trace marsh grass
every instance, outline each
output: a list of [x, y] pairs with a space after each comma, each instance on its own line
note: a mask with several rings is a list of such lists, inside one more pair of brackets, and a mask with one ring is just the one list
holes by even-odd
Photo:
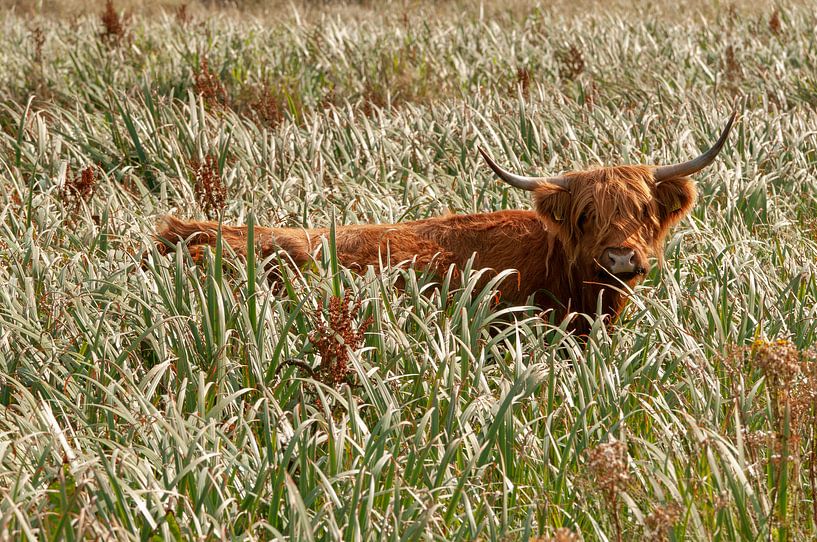
[[[99, 12], [73, 20], [9, 16], [0, 21], [0, 184], [0, 338], [0, 532], [8, 538], [216, 539], [527, 539], [810, 540], [816, 531], [813, 357], [817, 328], [816, 52], [813, 46], [814, 14], [806, 7], [727, 9], [708, 19], [665, 20], [656, 12], [611, 11], [572, 17], [546, 9], [442, 12], [440, 17], [311, 17], [292, 22], [225, 12], [132, 16], [124, 39], [113, 48], [100, 37]], [[152, 236], [158, 215], [217, 216], [226, 223], [303, 227], [407, 220], [446, 213], [528, 207], [528, 197], [496, 182], [474, 152], [482, 144], [516, 170], [554, 172], [612, 162], [664, 163], [689, 158], [712, 141], [734, 106], [741, 120], [719, 160], [698, 178], [701, 201], [669, 237], [664, 264], [653, 270], [614, 329], [596, 320], [587, 339], [577, 339], [536, 307], [498, 307], [494, 284], [477, 287], [480, 269], [464, 269], [462, 286], [409, 269], [354, 274], [337, 263], [331, 236], [314, 266], [292, 271], [278, 255], [257, 258], [253, 233], [243, 259], [221, 244], [198, 253], [159, 251]], [[269, 115], [251, 103], [259, 97], [272, 103]], [[217, 90], [217, 108], [200, 81]]]

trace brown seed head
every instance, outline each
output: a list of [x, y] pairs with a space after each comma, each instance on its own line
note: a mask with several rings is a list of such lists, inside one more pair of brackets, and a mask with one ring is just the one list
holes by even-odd
[[97, 186], [96, 170], [94, 166], [90, 165], [83, 168], [78, 176], [72, 173], [70, 167], [66, 170], [65, 182], [64, 186], [59, 190], [60, 197], [67, 207], [74, 213], [79, 209], [83, 202], [89, 204], [96, 190]]
[[681, 513], [681, 507], [676, 503], [671, 503], [663, 506], [657, 506], [645, 519], [645, 523], [647, 539], [656, 541], [664, 541], [668, 539], [668, 534], [680, 517]]
[[612, 502], [618, 493], [625, 488], [630, 478], [628, 469], [626, 445], [621, 441], [612, 441], [597, 446], [588, 451], [588, 461], [587, 465], [595, 483], [608, 501]]
[[570, 45], [569, 47], [560, 51], [556, 55], [556, 59], [559, 65], [558, 70], [561, 78], [567, 80], [573, 80], [581, 74], [585, 69], [585, 62], [582, 51], [575, 45]]
[[361, 347], [366, 330], [373, 321], [372, 317], [367, 318], [361, 325], [357, 326], [355, 320], [362, 304], [360, 298], [352, 304], [349, 290], [342, 298], [333, 296], [329, 301], [328, 318], [322, 317], [316, 320], [315, 328], [310, 335], [310, 340], [314, 345], [321, 357], [320, 372], [323, 376], [324, 382], [334, 387], [343, 382], [351, 371], [349, 367], [349, 353]]
[[191, 19], [191, 16], [188, 10], [188, 3], [183, 3], [178, 6], [175, 11], [175, 17], [178, 24], [183, 27], [190, 23]]
[[580, 535], [569, 529], [565, 527], [562, 527], [557, 529], [552, 537], [547, 537], [539, 539], [542, 542], [579, 542], [582, 540]]
[[104, 10], [100, 15], [100, 20], [103, 26], [100, 36], [103, 42], [110, 46], [117, 45], [122, 41], [126, 34], [126, 18], [120, 17], [113, 4], [113, 0], [107, 0], [105, 6]]
[[215, 156], [207, 155], [203, 163], [195, 161], [191, 163], [194, 175], [194, 193], [197, 201], [205, 213], [209, 216], [216, 215], [223, 210], [226, 204], [227, 193], [219, 172], [218, 162]]
[[206, 57], [202, 57], [198, 68], [194, 73], [194, 86], [197, 94], [201, 95], [205, 104], [211, 107], [223, 107], [227, 102], [227, 92], [218, 74], [211, 71]]
[[772, 14], [769, 21], [769, 29], [772, 34], [776, 35], [780, 35], [782, 31], [782, 27], [779, 10], [775, 9]]
[[773, 386], [778, 385], [786, 387], [801, 373], [800, 354], [797, 348], [788, 341], [781, 339], [774, 342], [770, 342], [759, 340], [753, 344], [753, 351], [755, 355], [755, 362]]

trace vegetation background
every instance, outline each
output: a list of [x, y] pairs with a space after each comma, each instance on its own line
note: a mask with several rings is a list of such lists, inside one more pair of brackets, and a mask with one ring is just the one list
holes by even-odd
[[[817, 201], [817, 19], [811, 3], [693, 2], [680, 13], [676, 2], [407, 2], [103, 3], [0, 0], [0, 508], [0, 539], [268, 539], [813, 540], [817, 532], [816, 473]], [[698, 176], [701, 201], [669, 238], [665, 262], [653, 270], [613, 330], [596, 322], [587, 340], [577, 340], [533, 307], [496, 307], [493, 289], [474, 290], [478, 269], [462, 290], [407, 270], [357, 276], [339, 267], [331, 255], [272, 290], [264, 270], [275, 261], [234, 260], [217, 247], [198, 268], [185, 252], [158, 255], [151, 236], [159, 215], [216, 216], [232, 223], [297, 226], [398, 221], [441, 214], [527, 207], [528, 197], [496, 182], [475, 151], [482, 144], [517, 171], [553, 173], [600, 164], [686, 160], [711, 143], [735, 105], [741, 111], [739, 124], [717, 163]]]

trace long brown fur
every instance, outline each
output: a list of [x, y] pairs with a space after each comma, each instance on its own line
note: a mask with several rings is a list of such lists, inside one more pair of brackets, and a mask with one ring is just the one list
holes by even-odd
[[[687, 214], [696, 199], [696, 189], [688, 178], [669, 179], [657, 184], [653, 178], [653, 168], [646, 166], [617, 166], [567, 174], [571, 179], [570, 190], [546, 184], [536, 189], [533, 196], [536, 211], [517, 210], [461, 215], [450, 215], [396, 224], [338, 226], [336, 230], [337, 256], [343, 265], [358, 270], [387, 263], [393, 265], [406, 262], [442, 275], [452, 264], [459, 269], [473, 256], [475, 268], [489, 268], [497, 272], [514, 268], [518, 274], [504, 280], [499, 287], [503, 302], [518, 305], [531, 301], [543, 309], [553, 309], [559, 319], [571, 311], [595, 314], [601, 298], [601, 312], [614, 320], [626, 304], [626, 297], [618, 292], [623, 282], [632, 287], [642, 280], [643, 274], [617, 279], [602, 270], [598, 260], [607, 247], [630, 247], [645, 267], [648, 261], [661, 255], [664, 238], [669, 228]], [[327, 229], [268, 228], [258, 227], [254, 230], [262, 258], [283, 250], [296, 265], [302, 266], [314, 257], [328, 233]], [[194, 256], [206, 245], [214, 245], [218, 225], [214, 222], [185, 221], [169, 216], [163, 218], [157, 234], [163, 245], [186, 242]], [[246, 252], [247, 227], [222, 226], [222, 238], [238, 255]]]

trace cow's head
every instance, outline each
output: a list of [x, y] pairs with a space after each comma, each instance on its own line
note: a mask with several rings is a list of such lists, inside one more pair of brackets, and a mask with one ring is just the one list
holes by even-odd
[[689, 176], [709, 165], [721, 150], [735, 120], [734, 113], [715, 145], [699, 157], [684, 163], [659, 167], [639, 165], [608, 167], [569, 173], [556, 177], [523, 177], [510, 173], [499, 166], [480, 148], [483, 157], [500, 178], [514, 187], [533, 191], [536, 210], [547, 226], [560, 240], [572, 265], [585, 277], [605, 282], [623, 281], [631, 285], [638, 283], [648, 269], [650, 260], [662, 254], [662, 244], [668, 229], [686, 215], [694, 204], [697, 192]]

